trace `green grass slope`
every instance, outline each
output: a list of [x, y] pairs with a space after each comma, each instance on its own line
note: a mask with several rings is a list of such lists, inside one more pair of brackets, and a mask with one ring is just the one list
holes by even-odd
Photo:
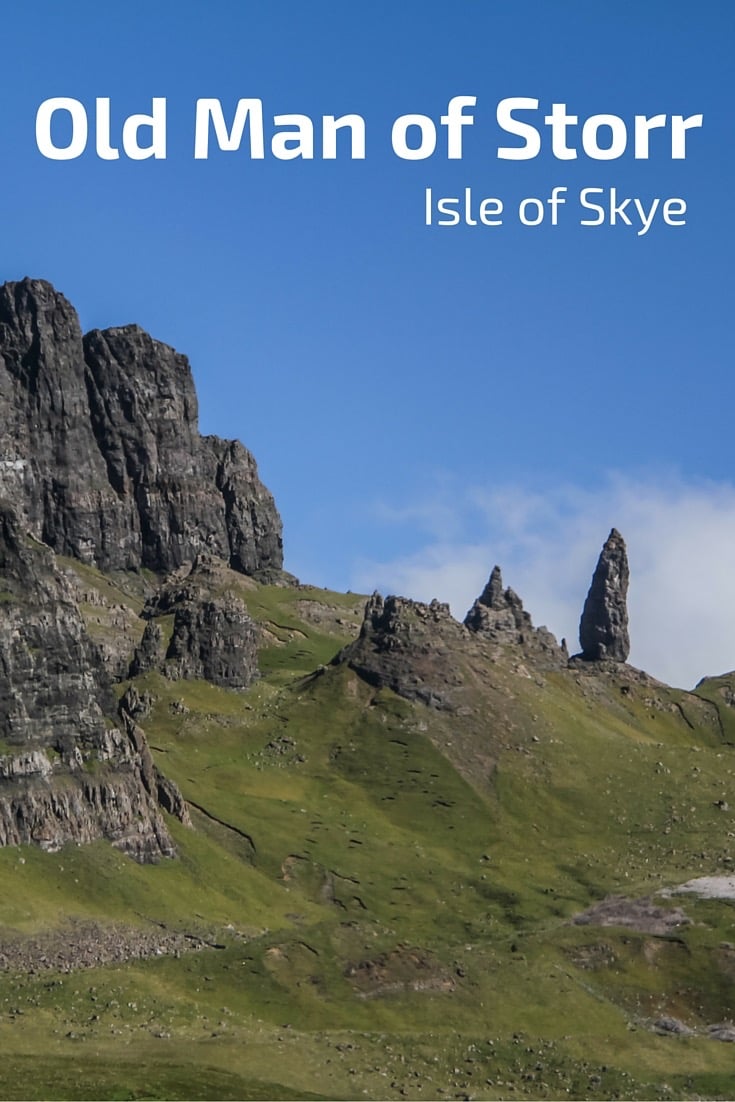
[[[268, 587], [231, 578], [265, 633], [261, 680], [245, 694], [150, 674], [135, 683], [155, 700], [144, 726], [158, 766], [177, 783], [192, 807], [192, 829], [170, 820], [180, 857], [157, 866], [139, 867], [103, 843], [46, 854], [31, 848], [0, 850], [0, 922], [4, 941], [54, 929], [61, 939], [80, 922], [183, 932], [214, 946], [62, 974], [52, 969], [0, 973], [0, 1096], [7, 1098], [726, 1098], [733, 1093], [733, 1047], [709, 1036], [708, 1027], [734, 1017], [735, 957], [732, 904], [686, 896], [654, 897], [664, 911], [682, 907], [691, 922], [657, 933], [631, 925], [575, 925], [573, 918], [611, 894], [639, 900], [699, 875], [731, 872], [735, 678], [718, 678], [689, 695], [621, 671], [529, 672], [512, 652], [461, 669], [466, 689], [461, 712], [440, 712], [369, 687], [347, 668], [325, 665], [359, 626], [363, 598], [313, 589]], [[663, 1017], [677, 1018], [691, 1033], [658, 1035], [651, 1025]], [[115, 582], [114, 598], [139, 611], [141, 597]], [[87, 602], [99, 634], [110, 624], [96, 602]], [[87, 569], [85, 587], [111, 585]]]

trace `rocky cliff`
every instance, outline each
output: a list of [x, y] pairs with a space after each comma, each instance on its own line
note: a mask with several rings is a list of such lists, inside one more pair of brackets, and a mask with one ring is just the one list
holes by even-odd
[[211, 551], [245, 574], [279, 570], [282, 565], [281, 523], [270, 492], [260, 483], [254, 458], [239, 442], [199, 435], [197, 401], [188, 360], [135, 325], [82, 334], [77, 314], [69, 302], [46, 281], [26, 279], [0, 287], [0, 496], [13, 506], [26, 527], [54, 550], [107, 570], [135, 570], [145, 567], [161, 575], [192, 559], [201, 551]]
[[34, 843], [52, 851], [69, 842], [89, 842], [102, 836], [138, 860], [149, 861], [174, 854], [174, 848], [158, 809], [158, 782], [142, 732], [118, 725], [112, 689], [95, 646], [91, 643], [67, 582], [56, 568], [53, 553], [25, 531], [9, 506], [0, 503], [0, 845]]
[[[125, 678], [132, 657], [134, 671], [159, 668], [170, 678], [202, 678], [233, 688], [245, 688], [257, 674], [257, 633], [243, 603], [232, 593], [211, 592], [213, 563], [222, 561], [242, 574], [280, 577], [282, 562], [281, 524], [271, 496], [259, 480], [253, 456], [239, 443], [198, 434], [196, 396], [187, 359], [134, 325], [82, 335], [75, 309], [49, 283], [27, 279], [0, 287], [0, 845], [34, 842], [47, 849], [103, 837], [139, 860], [148, 861], [175, 853], [159, 807], [186, 821], [189, 814], [177, 788], [156, 770], [128, 693], [118, 711], [109, 677]], [[179, 570], [150, 600], [143, 613], [150, 624], [133, 657], [131, 642], [140, 638], [131, 609], [100, 596], [91, 618], [110, 620], [103, 653], [91, 639], [84, 623], [96, 588], [56, 561], [55, 553], [108, 572], [149, 570], [161, 576]], [[168, 643], [163, 647], [159, 618], [167, 616]]]
[[[194, 385], [187, 360], [134, 325], [82, 334], [75, 310], [49, 283], [27, 279], [0, 289], [0, 845], [33, 841], [49, 849], [104, 837], [142, 861], [174, 853], [160, 808], [187, 822], [189, 812], [178, 790], [154, 765], [145, 736], [155, 679], [204, 681], [225, 689], [246, 690], [258, 676], [258, 649], [285, 645], [305, 635], [289, 611], [283, 622], [257, 623], [268, 603], [249, 595], [262, 590], [257, 581], [296, 582], [283, 573], [280, 517], [249, 452], [239, 443], [199, 435]], [[386, 688], [445, 717], [462, 716], [467, 730], [452, 737], [469, 762], [491, 726], [501, 729], [517, 676], [541, 686], [569, 664], [566, 648], [544, 627], [537, 627], [496, 566], [462, 624], [453, 618], [446, 604], [372, 595], [359, 634], [334, 657], [333, 665], [347, 665], [374, 688]], [[580, 631], [584, 672], [599, 683], [610, 663], [625, 663], [629, 651], [626, 602], [628, 566], [624, 541], [614, 529], [602, 551], [583, 613]], [[125, 689], [118, 707], [111, 684], [143, 676], [149, 680]]]

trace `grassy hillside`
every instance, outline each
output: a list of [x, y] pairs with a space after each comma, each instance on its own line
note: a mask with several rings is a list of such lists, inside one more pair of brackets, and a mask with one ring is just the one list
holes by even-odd
[[[150, 673], [135, 683], [153, 697], [152, 715], [142, 721], [159, 769], [178, 783], [192, 810], [192, 829], [169, 820], [181, 856], [157, 866], [139, 866], [103, 843], [46, 854], [34, 848], [0, 849], [0, 922], [5, 943], [54, 929], [62, 942], [84, 923], [115, 926], [123, 937], [159, 929], [187, 935], [192, 949], [78, 971], [0, 972], [0, 1095], [5, 1098], [389, 1098], [728, 1097], [732, 1092], [733, 1049], [706, 1031], [734, 1016], [735, 938], [732, 903], [657, 893], [695, 877], [732, 871], [735, 678], [717, 678], [687, 695], [623, 670], [533, 672], [511, 648], [481, 660], [457, 657], [464, 684], [461, 709], [440, 712], [369, 687], [347, 667], [326, 664], [359, 627], [364, 598], [312, 589], [268, 587], [232, 575], [229, 581], [264, 628], [260, 681], [245, 694]], [[144, 593], [83, 567], [86, 591], [106, 588], [105, 603], [85, 602], [82, 609], [99, 642], [116, 631], [110, 603], [139, 612]], [[668, 925], [622, 906], [615, 925], [575, 924], [573, 919], [611, 895], [651, 902], [665, 914], [682, 908], [690, 922]], [[673, 1017], [692, 1033], [656, 1033], [655, 1021]]]

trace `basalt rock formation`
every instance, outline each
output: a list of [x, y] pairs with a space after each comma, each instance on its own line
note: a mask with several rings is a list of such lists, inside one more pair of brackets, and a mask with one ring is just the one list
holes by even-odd
[[[281, 580], [281, 524], [271, 496], [259, 480], [254, 459], [240, 443], [198, 434], [196, 397], [187, 360], [134, 325], [82, 335], [75, 309], [49, 283], [27, 279], [0, 287], [0, 794], [0, 845], [34, 842], [50, 850], [103, 837], [138, 860], [148, 861], [175, 854], [160, 808], [187, 822], [188, 810], [176, 786], [156, 769], [137, 717], [145, 718], [144, 698], [126, 694], [118, 712], [110, 678], [126, 677], [136, 636], [135, 617], [128, 606], [118, 606], [55, 555], [64, 555], [106, 572], [147, 570], [172, 577], [146, 605], [147, 627], [133, 660], [134, 672], [160, 668], [170, 677], [200, 677], [228, 687], [245, 688], [257, 674], [257, 632], [242, 601], [234, 593], [213, 591], [213, 554], [237, 572]], [[87, 632], [91, 616], [104, 638], [101, 651]]]
[[485, 588], [468, 613], [462, 625], [453, 618], [448, 605], [435, 600], [427, 604], [395, 596], [384, 598], [375, 592], [367, 603], [359, 637], [335, 657], [334, 664], [347, 663], [362, 679], [378, 688], [387, 687], [408, 699], [417, 700], [437, 709], [452, 710], [459, 706], [460, 689], [464, 682], [462, 667], [468, 662], [476, 667], [488, 659], [497, 648], [516, 653], [519, 659], [540, 671], [567, 666], [568, 656], [565, 645], [559, 646], [554, 636], [544, 627], [535, 628], [518, 595], [510, 588], [504, 590], [500, 569], [496, 565]]
[[461, 683], [455, 661], [457, 649], [467, 637], [467, 633], [459, 623], [452, 618], [448, 605], [435, 600], [428, 604], [394, 596], [384, 598], [376, 592], [367, 602], [364, 618], [358, 639], [344, 648], [333, 660], [335, 664], [347, 663], [362, 679], [377, 688], [388, 687], [400, 695], [440, 709], [451, 708], [451, 689]]
[[174, 855], [174, 848], [158, 808], [157, 784], [144, 735], [116, 725], [114, 697], [98, 651], [89, 638], [67, 582], [56, 566], [52, 552], [27, 533], [9, 505], [0, 504], [0, 845], [35, 843], [52, 852], [69, 842], [89, 842], [102, 836], [141, 862]]
[[[130, 676], [136, 676], [151, 669], [158, 669], [171, 679], [204, 679], [216, 685], [233, 689], [246, 689], [258, 675], [257, 656], [259, 633], [242, 600], [231, 592], [217, 593], [212, 584], [217, 580], [217, 565], [210, 555], [199, 555], [188, 573], [182, 577], [179, 571], [147, 602], [142, 614], [148, 621], [143, 637], [133, 659]], [[170, 636], [167, 644], [159, 622], [165, 617], [169, 618]]]
[[587, 661], [609, 660], [619, 662], [626, 662], [630, 651], [628, 628], [627, 597], [629, 578], [629, 568], [625, 543], [619, 532], [613, 528], [601, 552], [581, 616], [580, 633], [581, 657]]
[[[134, 325], [82, 334], [76, 312], [47, 282], [26, 280], [0, 288], [0, 845], [34, 842], [50, 850], [103, 837], [141, 861], [175, 853], [160, 809], [188, 823], [188, 808], [175, 784], [161, 774], [151, 756], [143, 727], [154, 720], [156, 677], [141, 685], [128, 685], [116, 705], [111, 684], [154, 672], [170, 680], [199, 679], [227, 689], [246, 690], [258, 676], [258, 648], [278, 644], [297, 629], [288, 624], [258, 625], [248, 612], [249, 591], [261, 592], [257, 582], [297, 583], [282, 571], [281, 521], [251, 456], [241, 444], [198, 434], [196, 397], [187, 360]], [[503, 725], [510, 684], [517, 675], [543, 687], [546, 671], [564, 669], [569, 655], [545, 627], [537, 628], [497, 566], [462, 624], [453, 618], [447, 604], [373, 595], [367, 602], [360, 634], [334, 657], [333, 665], [348, 665], [363, 681], [467, 722], [466, 759], [474, 761], [471, 739], [485, 737], [490, 700], [495, 727]], [[613, 530], [600, 558], [580, 624], [583, 659], [625, 662], [628, 655], [626, 597], [629, 567], [622, 538]], [[605, 666], [587, 667], [593, 682]], [[258, 616], [268, 601], [251, 606]]]
[[245, 574], [279, 571], [282, 565], [281, 523], [272, 498], [259, 479], [254, 458], [239, 442], [199, 435], [197, 401], [188, 360], [135, 325], [82, 334], [76, 312], [67, 300], [45, 281], [26, 279], [0, 287], [0, 495], [14, 507], [25, 528], [56, 551], [108, 571], [149, 569], [162, 575], [193, 559], [199, 551], [211, 551]]
[[552, 633], [544, 627], [534, 628], [530, 614], [524, 608], [520, 597], [509, 587], [504, 589], [500, 567], [496, 564], [483, 591], [465, 617], [464, 624], [471, 632], [485, 637], [500, 644], [515, 644], [539, 656], [544, 656], [554, 664], [565, 664], [568, 658], [565, 647], [560, 647]]

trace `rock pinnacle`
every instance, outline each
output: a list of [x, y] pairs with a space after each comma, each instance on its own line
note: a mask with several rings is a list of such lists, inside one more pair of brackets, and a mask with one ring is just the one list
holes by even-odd
[[580, 641], [583, 659], [590, 661], [608, 660], [625, 662], [629, 656], [630, 644], [628, 632], [627, 595], [629, 579], [629, 568], [625, 543], [619, 532], [613, 528], [601, 552], [583, 610], [580, 623]]

